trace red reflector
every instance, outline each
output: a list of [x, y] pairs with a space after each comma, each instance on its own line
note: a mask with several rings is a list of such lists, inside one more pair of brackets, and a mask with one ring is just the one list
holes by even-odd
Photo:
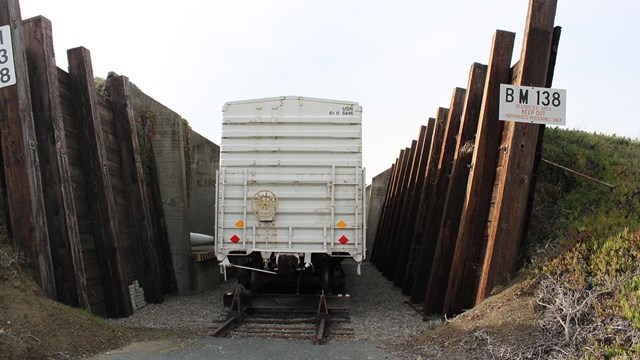
[[343, 236], [339, 238], [339, 242], [344, 245], [344, 244], [348, 243], [349, 239], [345, 236], [343, 234]]
[[237, 235], [233, 235], [230, 239], [231, 242], [236, 243], [240, 241], [240, 239]]

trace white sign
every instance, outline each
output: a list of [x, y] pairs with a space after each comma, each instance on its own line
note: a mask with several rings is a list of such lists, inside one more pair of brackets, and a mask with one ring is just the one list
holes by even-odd
[[0, 26], [0, 88], [1, 88], [16, 84], [16, 80], [14, 62], [12, 46], [10, 25]]
[[511, 121], [540, 124], [553, 125], [566, 125], [566, 90], [501, 84], [500, 89], [500, 100], [499, 119], [503, 121]]

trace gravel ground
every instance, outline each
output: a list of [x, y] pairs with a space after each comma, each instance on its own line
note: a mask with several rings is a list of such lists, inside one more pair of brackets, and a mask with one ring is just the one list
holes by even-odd
[[[401, 294], [400, 290], [380, 274], [374, 266], [369, 263], [362, 264], [361, 275], [356, 275], [356, 264], [345, 260], [343, 267], [347, 275], [347, 291], [352, 297], [351, 321], [355, 332], [354, 342], [371, 344], [391, 352], [391, 345], [421, 333], [440, 322], [424, 322], [421, 316], [403, 302], [409, 298]], [[163, 304], [149, 304], [129, 318], [112, 320], [125, 326], [173, 329], [183, 329], [203, 334], [213, 325], [212, 320], [223, 319], [226, 313], [222, 305], [222, 296], [236, 287], [235, 278], [199, 295], [167, 297]]]

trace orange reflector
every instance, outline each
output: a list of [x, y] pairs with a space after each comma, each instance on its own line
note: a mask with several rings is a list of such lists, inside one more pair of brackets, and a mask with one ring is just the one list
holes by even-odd
[[347, 227], [347, 224], [343, 221], [342, 220], [335, 225], [340, 228], [344, 228]]
[[242, 228], [244, 227], [244, 223], [243, 220], [238, 220], [235, 224], [236, 227], [238, 228]]
[[349, 239], [345, 236], [343, 234], [343, 236], [339, 238], [339, 242], [344, 245], [344, 244], [348, 243]]
[[240, 239], [237, 235], [233, 235], [230, 239], [231, 242], [233, 243], [237, 243], [241, 240]]

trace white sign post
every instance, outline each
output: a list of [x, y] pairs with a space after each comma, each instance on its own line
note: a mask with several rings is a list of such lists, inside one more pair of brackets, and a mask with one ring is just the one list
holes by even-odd
[[10, 25], [0, 26], [0, 88], [1, 88], [16, 84], [16, 79], [14, 62], [12, 46]]
[[566, 125], [566, 90], [501, 84], [500, 89], [500, 103], [499, 120], [550, 125]]

